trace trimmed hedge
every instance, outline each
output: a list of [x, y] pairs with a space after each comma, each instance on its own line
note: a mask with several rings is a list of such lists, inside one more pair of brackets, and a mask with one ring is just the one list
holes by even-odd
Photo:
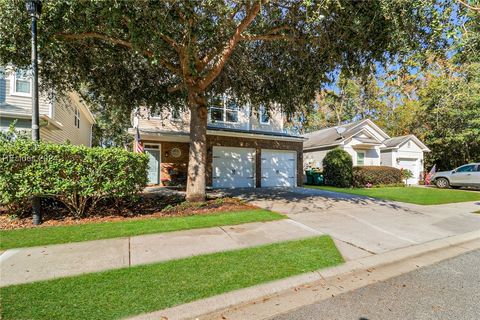
[[385, 166], [357, 166], [353, 168], [353, 186], [362, 188], [369, 184], [376, 186], [380, 185], [384, 186], [389, 185], [397, 185], [402, 184], [403, 176], [401, 170], [396, 168]]
[[114, 148], [104, 149], [70, 145], [66, 144], [62, 145], [41, 142], [37, 143], [28, 139], [18, 139], [14, 141], [0, 140], [0, 204], [12, 207], [25, 207], [31, 197], [51, 198], [59, 201], [65, 205], [71, 213], [78, 217], [83, 216], [97, 204], [103, 198], [117, 198], [135, 195], [147, 185], [147, 175], [148, 157], [144, 154], [136, 154], [122, 149]]
[[353, 164], [352, 159], [349, 153], [339, 148], [335, 148], [327, 153], [323, 161], [323, 169], [325, 184], [330, 186], [341, 187], [350, 187], [352, 183], [352, 172]]

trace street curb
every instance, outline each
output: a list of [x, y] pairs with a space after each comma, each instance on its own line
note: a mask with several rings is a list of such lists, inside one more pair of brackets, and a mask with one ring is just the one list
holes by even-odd
[[[328, 281], [328, 279], [350, 276], [355, 274], [417, 257], [451, 247], [461, 246], [463, 244], [480, 239], [480, 230], [431, 241], [421, 244], [402, 248], [371, 256], [349, 261], [339, 266], [323, 269], [242, 289], [199, 300], [158, 311], [139, 315], [129, 318], [132, 320], [142, 320], [165, 319], [171, 320], [178, 319], [193, 319], [220, 311], [229, 308], [267, 297], [282, 291], [298, 287], [311, 285], [323, 281]], [[466, 251], [472, 250], [467, 248]]]

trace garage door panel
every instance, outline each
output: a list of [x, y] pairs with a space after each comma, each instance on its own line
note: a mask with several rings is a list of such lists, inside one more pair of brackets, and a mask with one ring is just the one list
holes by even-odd
[[213, 160], [212, 164], [213, 170], [213, 187], [218, 188], [254, 187], [254, 162], [255, 154], [253, 149], [243, 148], [217, 147], [213, 147]]
[[292, 187], [296, 185], [296, 152], [283, 150], [262, 150], [261, 173], [262, 173], [261, 184], [264, 187]]
[[399, 159], [399, 168], [409, 170], [413, 173], [413, 178], [408, 179], [407, 184], [418, 184], [421, 170], [418, 159]]

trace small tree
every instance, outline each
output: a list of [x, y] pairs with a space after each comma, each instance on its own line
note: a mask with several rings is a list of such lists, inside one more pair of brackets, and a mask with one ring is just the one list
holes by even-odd
[[353, 162], [351, 156], [345, 151], [341, 149], [337, 148], [328, 152], [323, 160], [323, 165], [325, 184], [327, 185], [339, 187], [350, 187], [352, 183]]

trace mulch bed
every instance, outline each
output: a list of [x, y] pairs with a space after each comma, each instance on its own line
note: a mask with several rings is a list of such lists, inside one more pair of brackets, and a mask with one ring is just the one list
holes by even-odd
[[30, 212], [26, 212], [19, 216], [9, 214], [5, 208], [0, 207], [0, 230], [7, 230], [36, 227], [56, 226], [118, 221], [124, 221], [153, 218], [198, 215], [234, 211], [247, 210], [256, 208], [238, 199], [232, 198], [221, 198], [211, 199], [201, 203], [187, 203], [182, 196], [175, 195], [163, 196], [142, 195], [137, 201], [132, 201], [123, 203], [119, 202], [106, 201], [98, 206], [95, 211], [91, 213], [85, 218], [80, 218], [72, 217], [61, 204], [50, 201], [45, 201], [42, 205], [44, 222], [39, 226], [33, 226]]

